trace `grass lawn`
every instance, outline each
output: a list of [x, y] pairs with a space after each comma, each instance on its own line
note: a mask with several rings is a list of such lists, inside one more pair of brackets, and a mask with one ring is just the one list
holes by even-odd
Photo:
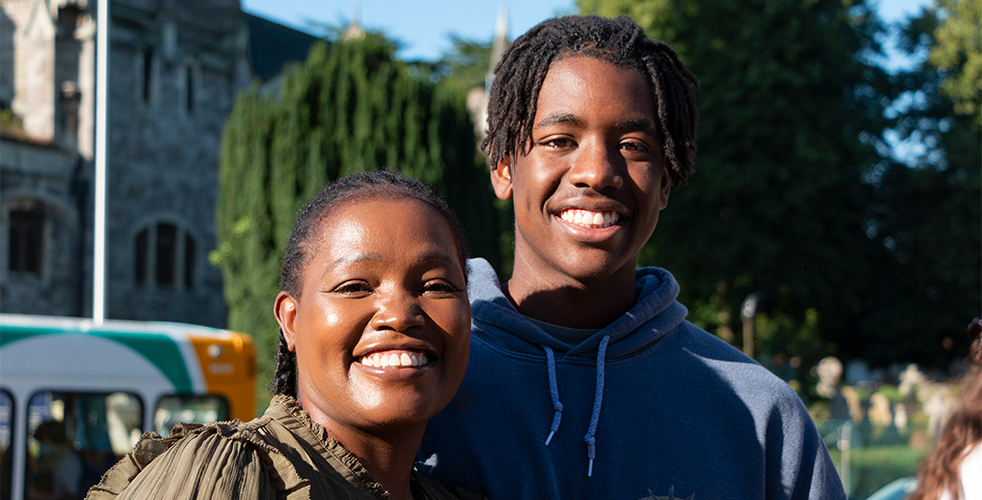
[[[865, 499], [879, 489], [896, 479], [916, 475], [917, 467], [929, 450], [924, 448], [913, 448], [905, 441], [892, 444], [879, 444], [874, 441], [850, 450], [847, 492], [850, 499]], [[828, 451], [841, 477], [846, 481], [846, 475], [842, 468], [843, 464], [842, 452], [834, 445], [830, 445]]]

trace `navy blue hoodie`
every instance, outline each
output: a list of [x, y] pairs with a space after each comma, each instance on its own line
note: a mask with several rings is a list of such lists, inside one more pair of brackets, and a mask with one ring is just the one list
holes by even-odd
[[688, 311], [675, 300], [679, 285], [665, 269], [649, 268], [636, 270], [637, 301], [630, 311], [575, 347], [558, 341], [518, 312], [501, 291], [494, 269], [483, 259], [470, 260], [469, 291], [473, 317], [470, 359], [464, 382], [450, 405], [430, 421], [419, 455], [424, 472], [444, 483], [482, 492], [492, 499], [639, 499], [643, 498], [744, 499], [844, 499], [845, 495], [828, 453], [801, 401], [789, 386], [739, 351], [684, 319]]

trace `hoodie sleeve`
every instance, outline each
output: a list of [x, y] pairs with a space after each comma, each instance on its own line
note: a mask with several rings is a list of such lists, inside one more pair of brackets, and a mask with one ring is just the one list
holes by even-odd
[[767, 499], [809, 500], [842, 500], [847, 498], [840, 479], [823, 441], [799, 398], [793, 394], [777, 400], [767, 422], [766, 436], [767, 444], [766, 448], [767, 474], [773, 477], [779, 475], [780, 481], [767, 481]]

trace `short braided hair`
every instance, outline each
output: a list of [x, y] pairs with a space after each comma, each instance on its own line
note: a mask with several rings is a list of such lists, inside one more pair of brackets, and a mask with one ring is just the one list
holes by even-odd
[[[420, 181], [397, 172], [382, 170], [355, 173], [342, 177], [320, 189], [300, 211], [287, 244], [279, 282], [280, 289], [293, 297], [299, 297], [302, 292], [300, 276], [309, 253], [310, 245], [321, 222], [339, 207], [347, 203], [367, 199], [414, 199], [434, 208], [447, 222], [450, 227], [458, 257], [465, 271], [465, 280], [468, 254], [464, 232], [458, 220], [444, 199]], [[281, 328], [279, 336], [279, 343], [275, 356], [275, 372], [268, 389], [271, 394], [297, 396], [297, 362], [296, 353], [289, 350]]]
[[693, 169], [696, 150], [695, 128], [699, 118], [692, 89], [698, 88], [698, 80], [680, 61], [677, 54], [665, 43], [652, 41], [631, 18], [624, 16], [613, 19], [591, 16], [569, 16], [543, 21], [515, 40], [496, 67], [488, 102], [488, 133], [481, 146], [493, 170], [504, 158], [514, 154], [526, 154], [530, 148], [530, 140], [540, 89], [551, 64], [558, 60], [581, 56], [593, 58], [622, 67], [636, 69], [649, 83], [656, 106], [657, 128], [662, 137], [664, 153], [670, 164], [669, 174], [674, 186], [684, 185]]

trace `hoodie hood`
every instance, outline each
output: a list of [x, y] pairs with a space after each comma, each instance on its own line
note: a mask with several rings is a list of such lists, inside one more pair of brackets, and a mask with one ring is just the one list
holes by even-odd
[[[513, 305], [503, 293], [497, 276], [491, 265], [485, 259], [470, 259], [469, 264], [469, 282], [468, 291], [471, 304], [473, 326], [492, 335], [509, 349], [539, 354], [547, 347], [565, 355], [594, 357], [605, 337], [609, 337], [606, 347], [606, 359], [615, 359], [632, 354], [657, 342], [683, 322], [688, 310], [675, 300], [679, 291], [679, 285], [668, 271], [658, 268], [644, 268], [636, 270], [636, 282], [637, 300], [632, 308], [612, 323], [577, 345], [570, 346], [554, 338], [517, 311]], [[501, 330], [501, 335], [494, 335], [495, 330]]]

